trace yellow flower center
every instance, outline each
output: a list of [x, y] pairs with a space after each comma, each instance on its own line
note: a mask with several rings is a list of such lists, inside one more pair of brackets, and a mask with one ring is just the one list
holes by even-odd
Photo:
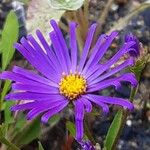
[[68, 75], [64, 75], [59, 84], [59, 89], [61, 94], [62, 94], [71, 100], [73, 100], [80, 96], [80, 95], [85, 93], [86, 91], [87, 83], [86, 85], [86, 80], [81, 75], [77, 74], [70, 74]]

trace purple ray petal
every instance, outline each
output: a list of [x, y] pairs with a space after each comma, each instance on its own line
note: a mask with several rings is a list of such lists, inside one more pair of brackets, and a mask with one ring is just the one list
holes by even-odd
[[48, 105], [47, 107], [39, 107], [35, 108], [30, 111], [29, 112], [27, 115], [27, 119], [29, 120], [33, 119], [41, 113], [47, 111], [49, 112], [50, 110], [54, 110], [54, 111], [59, 109], [61, 105], [61, 107], [63, 110], [62, 105], [64, 106], [64, 104], [68, 103], [68, 101], [64, 99], [65, 100], [63, 100], [58, 103], [58, 102], [52, 105]]
[[35, 83], [35, 82], [20, 75], [9, 71], [5, 71], [1, 74], [0, 75], [0, 79], [6, 79], [18, 82], [23, 83], [28, 83], [26, 82], [33, 84], [31, 83]]
[[72, 21], [69, 25], [70, 31], [70, 41], [71, 55], [71, 69], [73, 73], [76, 71], [77, 61], [77, 54], [78, 50], [76, 38], [76, 28], [77, 24], [73, 22]]
[[56, 70], [60, 73], [62, 73], [62, 69], [57, 58], [51, 48], [48, 44], [42, 33], [41, 34], [40, 30], [36, 30], [37, 37], [38, 37], [46, 52], [49, 58], [53, 64], [54, 67], [58, 69]]
[[54, 31], [50, 33], [50, 37], [54, 48], [55, 52], [56, 55], [58, 60], [59, 60], [60, 64], [64, 70], [65, 73], [68, 73], [69, 71], [67, 67], [68, 66], [66, 61], [65, 58], [64, 53], [63, 55], [63, 50], [60, 44], [62, 44], [58, 42], [60, 42], [56, 35]]
[[56, 87], [58, 87], [58, 84], [55, 83], [37, 74], [36, 74], [32, 71], [27, 70], [23, 68], [16, 66], [14, 66], [13, 71], [14, 72], [23, 76], [34, 81], [35, 81], [48, 85]]
[[[37, 56], [38, 54], [41, 59], [43, 56], [44, 60], [45, 61], [46, 61], [50, 68], [50, 65], [54, 72], [55, 71], [59, 77], [60, 75], [62, 74], [58, 73], [59, 72], [57, 67], [54, 67], [55, 61], [56, 63], [55, 59], [52, 60], [48, 58], [48, 55], [46, 53], [41, 47], [38, 43], [33, 37], [32, 35], [28, 35], [27, 37], [28, 41], [32, 44], [32, 47], [34, 47], [36, 51], [35, 55]], [[29, 43], [28, 45], [30, 45]]]
[[108, 36], [106, 41], [102, 44], [100, 48], [97, 52], [94, 57], [90, 56], [92, 57], [92, 63], [91, 61], [90, 66], [97, 64], [104, 55], [106, 51], [110, 46], [115, 37], [118, 35], [118, 32], [114, 32], [116, 31], [113, 32]]
[[19, 83], [27, 84], [25, 83], [27, 83], [35, 85], [35, 84], [40, 83], [33, 80], [27, 78], [21, 75], [8, 71], [4, 71], [0, 76], [1, 79], [6, 79], [18, 82]]
[[90, 94], [86, 95], [90, 98], [93, 98], [91, 99], [96, 101], [94, 102], [98, 101], [96, 102], [101, 101], [99, 102], [110, 104], [119, 105], [123, 107], [130, 109], [128, 110], [133, 110], [134, 107], [132, 103], [128, 100], [122, 99], [123, 98], [111, 97], [101, 96], [97, 95]]
[[90, 141], [86, 140], [88, 141], [81, 140], [83, 141], [78, 141], [78, 143], [82, 146], [83, 150], [96, 150]]
[[12, 85], [12, 89], [15, 90], [26, 91], [40, 93], [45, 93], [50, 94], [48, 93], [55, 94], [59, 94], [59, 89], [54, 87], [44, 85], [40, 84], [42, 85], [38, 84], [33, 84], [35, 85], [29, 84], [21, 84], [17, 83], [16, 85], [16, 83]]
[[66, 100], [66, 101], [58, 105], [57, 107], [53, 108], [52, 108], [46, 113], [41, 117], [41, 121], [46, 123], [49, 119], [51, 117], [57, 113], [58, 113], [68, 105], [69, 101]]
[[79, 142], [83, 137], [83, 131], [84, 133], [83, 129], [84, 131], [83, 126], [84, 112], [84, 107], [83, 103], [79, 100], [75, 100], [77, 101], [74, 101], [75, 109], [75, 118], [76, 132], [76, 138]]
[[17, 93], [11, 93], [7, 95], [6, 95], [5, 99], [10, 100], [36, 100], [38, 101], [45, 100], [58, 98], [56, 99], [63, 99], [61, 98], [65, 96], [63, 96], [58, 94], [51, 94], [41, 93], [27, 92], [21, 92]]
[[49, 49], [50, 46], [48, 44], [46, 40], [40, 30], [36, 30], [36, 34], [43, 47], [45, 52], [48, 53]]
[[16, 105], [11, 107], [11, 111], [24, 110], [32, 109], [37, 108], [46, 108], [46, 107], [50, 108], [59, 103], [63, 102], [65, 100], [61, 99], [56, 100], [58, 99], [52, 100], [54, 99], [50, 100], [44, 101], [46, 100], [42, 101], [38, 101], [30, 102], [23, 104]]
[[96, 99], [94, 99], [91, 95], [93, 94], [88, 94], [84, 96], [86, 98], [95, 103], [102, 108], [103, 113], [106, 114], [109, 112], [109, 108], [108, 105], [103, 102]]
[[89, 29], [87, 36], [87, 37], [83, 50], [80, 60], [79, 65], [78, 71], [81, 72], [83, 68], [88, 55], [92, 42], [93, 38], [96, 28], [97, 24], [92, 24], [90, 28]]
[[92, 111], [92, 104], [91, 103], [87, 98], [83, 97], [79, 100], [81, 100], [85, 107], [86, 112], [88, 112], [88, 113]]
[[90, 67], [89, 67], [86, 73], [87, 74], [83, 74], [82, 72], [83, 77], [84, 75], [86, 80], [87, 79], [93, 74], [101, 69], [102, 66], [103, 68], [103, 65], [99, 64], [95, 65], [94, 65]]
[[69, 54], [69, 50], [68, 49], [64, 38], [62, 33], [60, 29], [55, 21], [56, 20], [51, 20], [50, 23], [56, 33], [60, 43], [61, 43], [62, 50], [64, 54], [68, 67], [68, 69], [70, 69], [71, 63]]
[[52, 72], [53, 71], [55, 74], [56, 72], [56, 67], [55, 69], [52, 63], [44, 51], [40, 46], [35, 40], [32, 35], [29, 35], [27, 36], [28, 40], [26, 40], [23, 36], [23, 39], [22, 37], [20, 41], [22, 45], [23, 46], [24, 46], [29, 53], [31, 53], [32, 56], [36, 58], [34, 59], [38, 59], [38, 61], [44, 65], [46, 65], [46, 67], [48, 66]]
[[126, 33], [124, 41], [126, 42], [133, 41], [136, 43], [130, 48], [132, 50], [130, 51], [129, 52], [130, 56], [134, 57], [138, 57], [140, 54], [140, 42], [136, 36], [135, 36], [131, 33], [127, 34]]
[[94, 83], [92, 84], [97, 83], [111, 76], [112, 75], [113, 75], [118, 72], [129, 66], [131, 66], [135, 63], [134, 62], [133, 58], [129, 58], [129, 59], [125, 61], [125, 62], [118, 66], [109, 71], [103, 75], [102, 74], [99, 78], [98, 76], [100, 75], [96, 75], [95, 73], [95, 75], [90, 77], [88, 80], [89, 83], [93, 82], [91, 83]]
[[92, 52], [89, 59], [86, 64], [82, 72], [84, 75], [86, 73], [89, 68], [89, 67], [94, 60], [94, 59], [96, 55], [100, 49], [103, 43], [106, 42], [107, 38], [109, 38], [107, 35], [103, 34], [98, 38], [98, 39], [93, 49], [91, 50]]
[[57, 77], [55, 73], [55, 77], [54, 74], [47, 65], [45, 61], [42, 60], [42, 63], [38, 63], [41, 61], [39, 57], [37, 58], [34, 57], [36, 56], [30, 55], [32, 54], [28, 52], [21, 44], [17, 43], [16, 42], [15, 47], [28, 61], [41, 73], [46, 77], [51, 80], [52, 80], [57, 83], [59, 82], [58, 75]]
[[52, 82], [48, 80], [47, 81], [47, 85], [46, 82], [42, 83], [39, 82], [34, 80], [35, 79], [34, 76], [31, 76], [32, 79], [27, 78], [21, 75], [8, 71], [4, 71], [0, 76], [1, 79], [6, 79], [18, 82], [19, 83], [26, 84], [27, 83], [33, 85], [39, 84], [44, 85], [42, 84], [54, 87], [58, 87], [58, 85], [53, 83], [54, 82]]
[[[100, 75], [105, 71], [108, 69], [114, 64], [126, 53], [130, 50], [129, 48], [135, 43], [133, 42], [128, 42], [130, 43], [125, 43], [122, 47], [109, 61], [104, 64], [103, 63], [103, 67], [95, 72], [92, 76], [96, 76]], [[90, 78], [92, 78], [91, 76]]]
[[124, 74], [118, 77], [110, 79], [105, 80], [100, 82], [96, 84], [92, 84], [88, 86], [88, 88], [87, 92], [92, 92], [104, 89], [105, 88], [113, 85], [113, 87], [114, 85], [117, 90], [119, 86], [120, 88], [121, 83], [119, 83], [123, 81], [126, 82], [130, 82], [133, 87], [134, 85], [134, 88], [137, 84], [138, 83], [134, 74], [132, 73], [127, 73], [125, 74]]

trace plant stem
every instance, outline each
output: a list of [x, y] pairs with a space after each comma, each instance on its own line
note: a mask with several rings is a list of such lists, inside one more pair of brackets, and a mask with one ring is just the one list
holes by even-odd
[[96, 145], [96, 142], [91, 133], [89, 129], [88, 123], [86, 119], [84, 122], [84, 127], [86, 135], [90, 141], [91, 141], [93, 145]]
[[[122, 111], [121, 122], [118, 132], [117, 136], [115, 137], [115, 141], [114, 141], [112, 149], [115, 150], [120, 136], [122, 132], [122, 131], [124, 128], [126, 121], [127, 118], [129, 114], [129, 112], [126, 108], [126, 110], [120, 110]], [[131, 89], [130, 98], [130, 102], [134, 102], [133, 101], [138, 89], [138, 84], [137, 87], [135, 87]], [[141, 72], [140, 72], [136, 74], [137, 80], [140, 81]]]

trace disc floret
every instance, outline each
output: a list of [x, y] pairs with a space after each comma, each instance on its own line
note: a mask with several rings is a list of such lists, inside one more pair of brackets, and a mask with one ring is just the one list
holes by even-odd
[[79, 74], [75, 73], [77, 74], [72, 74], [72, 73], [68, 75], [63, 75], [63, 77], [60, 82], [59, 85], [59, 89], [61, 94], [62, 94], [70, 100], [73, 100], [80, 96], [80, 95], [85, 93], [86, 92], [87, 84], [85, 78]]

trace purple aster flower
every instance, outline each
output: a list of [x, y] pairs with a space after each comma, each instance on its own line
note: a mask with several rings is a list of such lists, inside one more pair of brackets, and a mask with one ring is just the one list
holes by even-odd
[[95, 150], [95, 149], [91, 142], [89, 141], [82, 141], [78, 143], [83, 147], [81, 148], [84, 150]]
[[137, 82], [133, 73], [126, 73], [116, 77], [112, 76], [125, 68], [133, 64], [133, 58], [129, 58], [124, 62], [114, 68], [110, 68], [114, 64], [125, 54], [129, 52], [134, 45], [136, 41], [127, 41], [111, 59], [104, 63], [100, 61], [117, 35], [117, 32], [113, 32], [109, 35], [101, 35], [92, 49], [91, 54], [90, 52], [92, 40], [96, 29], [96, 24], [92, 24], [89, 29], [83, 50], [80, 59], [78, 59], [78, 49], [76, 37], [76, 23], [72, 22], [69, 24], [70, 28], [70, 51], [68, 48], [64, 39], [61, 31], [57, 24], [54, 20], [51, 20], [51, 24], [54, 30], [49, 35], [52, 43], [52, 47], [47, 43], [42, 33], [38, 29], [36, 32], [39, 42], [35, 40], [32, 34], [22, 38], [19, 43], [15, 43], [15, 48], [31, 63], [33, 67], [37, 69], [40, 75], [17, 66], [13, 68], [12, 72], [6, 71], [1, 74], [1, 79], [8, 79], [16, 82], [12, 83], [12, 88], [15, 92], [7, 95], [5, 99], [12, 100], [23, 100], [27, 103], [15, 105], [11, 109], [12, 111], [23, 110], [30, 110], [27, 114], [27, 119], [33, 119], [42, 113], [41, 122], [47, 122], [49, 118], [64, 109], [69, 103], [73, 103], [74, 107], [75, 122], [76, 128], [76, 138], [79, 142], [83, 137], [83, 121], [85, 112], [91, 112], [93, 103], [97, 104], [102, 109], [104, 113], [108, 113], [109, 109], [108, 104], [119, 105], [132, 111], [134, 105], [127, 100], [121, 98], [105, 96], [101, 96], [95, 93], [97, 92], [111, 86], [115, 86], [116, 89], [120, 87], [121, 82], [130, 82], [132, 86], [136, 86]]
[[137, 37], [135, 36], [131, 33], [127, 34], [125, 36], [125, 42], [128, 42], [132, 41], [136, 43], [134, 45], [130, 47], [131, 50], [129, 52], [130, 55], [134, 57], [138, 57], [140, 54], [140, 43]]

